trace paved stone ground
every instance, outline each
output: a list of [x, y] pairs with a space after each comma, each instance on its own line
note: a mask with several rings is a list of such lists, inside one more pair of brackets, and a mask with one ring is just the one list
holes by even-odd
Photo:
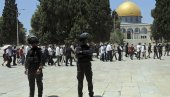
[[[154, 59], [132, 60], [125, 58], [124, 57], [124, 61], [120, 62], [116, 61], [112, 62], [102, 62], [96, 59], [94, 59], [92, 67], [93, 69], [93, 75], [94, 91], [95, 97], [170, 97], [170, 57], [163, 57], [163, 60]], [[60, 67], [53, 67], [55, 66], [49, 67], [50, 66], [45, 67], [44, 72], [44, 92], [43, 97], [78, 97], [77, 94], [77, 87], [76, 70], [76, 66], [70, 67], [72, 66], [65, 67], [64, 65]], [[22, 66], [18, 66], [11, 68], [10, 69], [4, 66], [0, 66], [0, 97], [28, 97], [29, 91], [27, 76], [24, 73], [24, 67]], [[86, 80], [84, 80], [84, 97], [88, 97], [88, 92]], [[37, 97], [37, 87], [36, 90], [36, 96], [34, 97]], [[2, 62], [2, 58], [1, 57], [0, 62]]]

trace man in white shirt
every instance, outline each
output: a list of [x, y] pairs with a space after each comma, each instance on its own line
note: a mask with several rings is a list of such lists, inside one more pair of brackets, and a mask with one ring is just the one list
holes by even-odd
[[25, 49], [25, 55], [26, 57], [29, 50], [30, 50], [30, 46], [28, 44]]
[[57, 59], [55, 63], [55, 67], [57, 62], [59, 67], [60, 66], [59, 62], [60, 64], [60, 47], [58, 45], [56, 48], [56, 55]]
[[109, 42], [106, 48], [107, 56], [107, 60], [113, 61], [112, 60], [112, 48], [110, 43]]
[[137, 59], [139, 59], [140, 61], [141, 56], [140, 58], [141, 54], [141, 43], [138, 43], [137, 48]]
[[60, 57], [61, 63], [62, 65], [65, 61], [64, 51], [63, 47], [64, 49], [63, 45], [60, 49]]
[[53, 65], [54, 62], [52, 58], [53, 56], [53, 51], [50, 45], [48, 49], [49, 54], [49, 58], [48, 65]]
[[100, 51], [101, 60], [104, 61], [104, 53], [105, 53], [103, 44], [101, 44]]
[[121, 61], [122, 59], [122, 53], [123, 49], [120, 43], [117, 47], [117, 51], [119, 56], [118, 59], [118, 61]]
[[105, 43], [103, 46], [104, 56], [104, 60], [107, 61], [107, 53], [106, 49], [107, 45]]
[[12, 61], [12, 47], [10, 46], [9, 45], [6, 51], [7, 57], [7, 61], [8, 59], [6, 66], [9, 68], [11, 68], [11, 65], [10, 65]]
[[141, 47], [142, 58], [145, 58], [146, 60], [146, 46], [143, 42], [143, 45]]

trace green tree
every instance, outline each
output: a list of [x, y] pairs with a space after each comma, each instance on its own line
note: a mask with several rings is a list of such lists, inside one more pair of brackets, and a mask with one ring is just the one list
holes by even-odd
[[2, 28], [3, 18], [1, 16], [0, 18], [0, 36], [1, 38]]
[[118, 15], [116, 11], [113, 11], [112, 14], [113, 27], [112, 30], [110, 37], [110, 42], [113, 43], [123, 43], [124, 36], [122, 32], [120, 30], [120, 20]]
[[64, 41], [68, 36], [67, 32], [68, 33], [71, 28], [70, 25], [70, 17], [69, 6], [66, 5], [69, 5], [69, 1], [67, 0], [49, 0], [51, 1], [45, 0], [40, 0], [40, 5], [38, 6], [36, 11], [32, 17], [31, 21], [32, 31], [36, 36], [40, 38], [41, 43], [45, 43], [45, 44], [49, 43], [53, 44], [58, 43], [56, 44], [64, 43]]
[[164, 38], [166, 40], [170, 40], [170, 32], [169, 34], [170, 30], [170, 26], [169, 28], [170, 22], [170, 5], [169, 7], [170, 1], [168, 0], [156, 0], [156, 5], [155, 9], [152, 10], [152, 16], [154, 19], [154, 21], [152, 27], [152, 34], [155, 40], [161, 39]]
[[113, 31], [110, 36], [110, 42], [113, 43], [123, 43], [124, 36], [122, 32], [121, 33], [120, 29], [117, 29]]
[[109, 0], [49, 0], [38, 0], [40, 1], [40, 5], [38, 6], [36, 11], [32, 17], [31, 21], [32, 31], [36, 36], [40, 37], [41, 43], [62, 43], [66, 42], [63, 40], [66, 40], [71, 42], [76, 41], [76, 40], [79, 34], [83, 32], [87, 32], [91, 34], [94, 42], [98, 42], [103, 41], [101, 42], [107, 41], [109, 40], [111, 29], [112, 31], [112, 24], [111, 11], [109, 3]]
[[2, 16], [3, 16], [2, 31], [2, 37], [3, 43], [8, 44], [16, 44], [17, 42], [17, 3], [16, 5], [15, 0], [5, 0], [5, 4]]
[[0, 39], [0, 45], [2, 45], [2, 27], [3, 19], [4, 18], [0, 17], [0, 37], [1, 41]]
[[19, 37], [19, 43], [21, 44], [25, 44], [26, 42], [26, 30], [21, 22], [19, 22], [19, 33], [18, 31]]
[[110, 37], [111, 29], [112, 31], [113, 24], [111, 16], [111, 12], [109, 0], [90, 0], [92, 1], [88, 2], [89, 4], [87, 8], [88, 8], [88, 12], [87, 17], [89, 25], [89, 30], [91, 33], [93, 37], [95, 43], [96, 42], [102, 42], [109, 41]]
[[40, 16], [39, 7], [32, 16], [31, 21], [31, 28], [32, 26], [31, 34], [32, 32], [35, 36], [40, 37], [41, 37], [40, 34], [39, 30], [40, 31], [41, 24], [40, 20]]
[[1, 38], [2, 42], [0, 43], [7, 44], [17, 44], [17, 21], [18, 21], [18, 28], [19, 42], [23, 44], [25, 43], [25, 34], [26, 30], [23, 26], [23, 25], [19, 20], [17, 20], [18, 14], [17, 3], [16, 5], [15, 0], [5, 0], [5, 4], [2, 16], [3, 18], [3, 20], [1, 24], [0, 25], [1, 27], [0, 28], [3, 30], [0, 30], [1, 32]]

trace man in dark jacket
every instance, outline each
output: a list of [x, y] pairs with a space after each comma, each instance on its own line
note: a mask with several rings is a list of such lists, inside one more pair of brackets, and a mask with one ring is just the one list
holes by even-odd
[[79, 42], [80, 42], [78, 47], [76, 49], [76, 53], [78, 61], [77, 62], [77, 71], [78, 87], [78, 97], [83, 97], [83, 91], [82, 93], [83, 86], [83, 82], [84, 76], [85, 74], [88, 84], [89, 96], [92, 97], [93, 97], [94, 94], [93, 89], [92, 76], [91, 61], [92, 55], [92, 51], [88, 45], [87, 44], [87, 39], [89, 36], [89, 34], [88, 33], [84, 33], [80, 35]]
[[165, 46], [165, 50], [164, 57], [167, 53], [167, 56], [169, 56], [169, 46], [168, 42]]
[[70, 60], [70, 66], [74, 66], [72, 64], [72, 58], [71, 53], [75, 53], [74, 52], [70, 46], [67, 46], [65, 51], [66, 59], [66, 66], [68, 66], [68, 60]]
[[129, 43], [127, 43], [125, 47], [125, 55], [127, 58], [129, 54], [128, 50], [129, 46]]
[[118, 61], [121, 61], [122, 59], [122, 46], [119, 44], [117, 48], [118, 53], [119, 57], [118, 56]]
[[150, 54], [152, 53], [152, 48], [151, 50], [152, 46], [150, 42], [149, 44], [148, 49], [148, 58], [150, 58]]
[[31, 44], [32, 48], [29, 50], [27, 55], [26, 58], [25, 68], [26, 70], [25, 72], [28, 76], [29, 85], [30, 89], [30, 93], [29, 97], [34, 97], [35, 87], [35, 79], [36, 79], [38, 90], [38, 97], [42, 97], [43, 90], [43, 86], [42, 79], [43, 75], [42, 70], [43, 66], [42, 62], [44, 62], [41, 60], [44, 60], [42, 56], [41, 48], [37, 48], [39, 47], [37, 45], [39, 41], [38, 40], [36, 37], [31, 37], [29, 38], [28, 39], [28, 43]]
[[14, 48], [12, 50], [13, 62], [13, 66], [14, 66], [18, 65], [16, 63], [16, 56], [17, 50], [15, 45]]
[[12, 56], [12, 47], [10, 46], [9, 45], [6, 51], [7, 58], [7, 62], [6, 66], [9, 68], [11, 68]]
[[161, 59], [163, 52], [163, 47], [160, 43], [158, 46], [159, 59], [161, 60]]
[[157, 44], [155, 45], [154, 46], [154, 60], [156, 56], [158, 59], [158, 48]]

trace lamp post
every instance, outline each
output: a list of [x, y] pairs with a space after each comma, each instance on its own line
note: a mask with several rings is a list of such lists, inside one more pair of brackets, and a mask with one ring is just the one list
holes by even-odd
[[19, 35], [18, 22], [18, 18], [19, 14], [18, 11], [16, 15], [17, 23], [17, 46], [19, 46]]
[[[21, 14], [17, 11], [16, 10], [16, 14], [17, 24], [17, 46], [19, 46], [19, 29], [18, 20], [18, 16]], [[26, 10], [24, 9], [19, 9], [22, 10]]]
[[[9, 7], [6, 7], [9, 9], [16, 12], [16, 17], [17, 29], [17, 46], [19, 46], [19, 28], [18, 21], [18, 17], [20, 14], [18, 11], [18, 10], [13, 9]], [[18, 9], [21, 10], [26, 10], [24, 9]]]

